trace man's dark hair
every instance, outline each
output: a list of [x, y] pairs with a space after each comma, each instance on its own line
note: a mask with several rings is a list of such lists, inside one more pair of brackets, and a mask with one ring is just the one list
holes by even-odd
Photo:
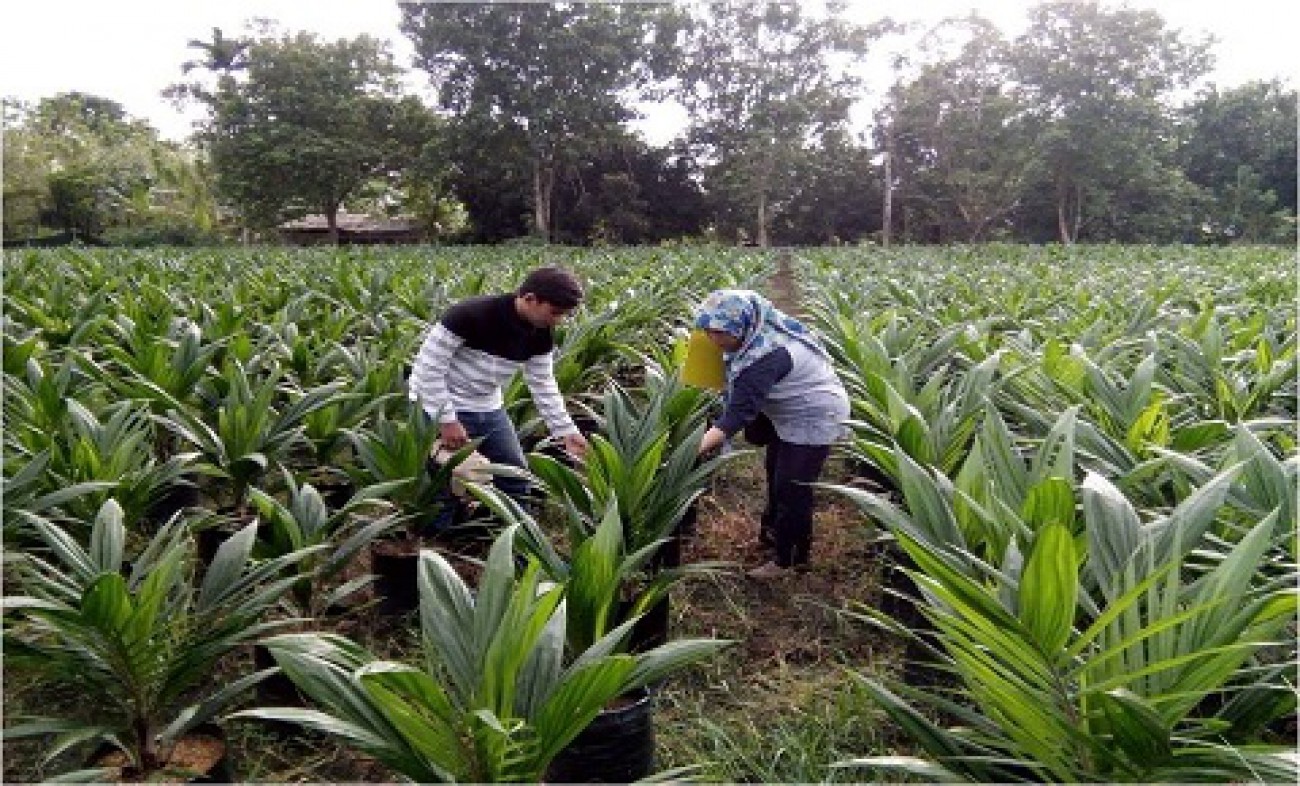
[[584, 296], [581, 284], [575, 274], [564, 268], [556, 266], [549, 266], [536, 269], [530, 272], [518, 288], [518, 296], [533, 294], [540, 300], [562, 309], [574, 309], [580, 304]]

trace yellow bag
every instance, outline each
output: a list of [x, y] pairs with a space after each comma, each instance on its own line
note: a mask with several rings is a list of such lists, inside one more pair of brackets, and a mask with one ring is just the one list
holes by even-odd
[[725, 385], [724, 363], [722, 350], [712, 342], [704, 331], [696, 329], [691, 332], [681, 380], [688, 385], [717, 391], [721, 391]]

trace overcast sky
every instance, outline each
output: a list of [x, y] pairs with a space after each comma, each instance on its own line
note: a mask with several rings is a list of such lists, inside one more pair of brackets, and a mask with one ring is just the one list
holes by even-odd
[[[0, 13], [0, 95], [30, 102], [62, 92], [80, 91], [115, 100], [130, 114], [147, 120], [169, 138], [184, 138], [197, 110], [184, 114], [159, 96], [161, 89], [181, 79], [180, 65], [196, 54], [185, 46], [190, 39], [209, 40], [214, 25], [228, 35], [244, 34], [250, 18], [270, 18], [289, 31], [308, 30], [330, 39], [367, 34], [390, 41], [401, 66], [410, 68], [412, 46], [398, 31], [399, 10], [391, 0], [6, 0]], [[1254, 79], [1286, 78], [1294, 85], [1300, 68], [1294, 26], [1289, 17], [1279, 18], [1285, 0], [1129, 0], [1128, 6], [1156, 9], [1169, 25], [1196, 39], [1208, 33], [1220, 39], [1214, 50], [1218, 66], [1211, 79], [1225, 88]], [[930, 22], [976, 9], [1013, 35], [1022, 29], [1031, 0], [852, 0], [859, 22], [890, 15], [896, 20]], [[653, 141], [665, 141], [678, 129], [682, 115], [664, 111], [644, 128]]]

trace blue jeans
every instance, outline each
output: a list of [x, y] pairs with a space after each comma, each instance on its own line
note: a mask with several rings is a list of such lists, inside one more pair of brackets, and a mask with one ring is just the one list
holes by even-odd
[[[481, 439], [477, 451], [494, 464], [505, 464], [527, 469], [526, 458], [513, 423], [504, 409], [485, 412], [458, 412], [457, 417], [471, 439]], [[514, 499], [521, 506], [525, 506], [530, 493], [530, 483], [521, 479], [496, 476], [492, 481], [498, 490]], [[450, 489], [445, 489], [438, 496], [440, 510], [429, 527], [435, 532], [446, 530], [453, 524], [456, 502]]]

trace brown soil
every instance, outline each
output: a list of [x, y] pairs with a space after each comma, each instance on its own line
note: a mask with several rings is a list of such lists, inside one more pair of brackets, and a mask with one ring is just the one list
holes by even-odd
[[800, 312], [800, 306], [799, 293], [789, 252], [781, 252], [777, 258], [777, 270], [769, 280], [770, 297], [774, 305], [780, 310], [793, 316], [798, 316]]
[[[867, 646], [867, 638], [845, 633], [833, 612], [851, 602], [870, 602], [878, 595], [879, 565], [860, 511], [831, 493], [819, 490], [814, 515], [812, 556], [808, 569], [774, 579], [763, 580], [746, 577], [743, 571], [761, 565], [768, 557], [758, 541], [759, 520], [765, 495], [760, 449], [738, 460], [716, 478], [712, 492], [701, 499], [697, 534], [685, 543], [682, 562], [724, 561], [736, 567], [711, 582], [697, 580], [685, 582], [678, 591], [684, 607], [673, 635], [712, 635], [739, 640], [729, 659], [763, 669], [763, 662], [815, 662], [846, 653], [845, 647]], [[837, 468], [828, 467], [823, 480], [832, 480]]]
[[[150, 774], [149, 783], [184, 783], [209, 773], [226, 753], [226, 743], [214, 735], [192, 734], [179, 739], [173, 748], [162, 772]], [[124, 752], [115, 750], [97, 762], [97, 766], [113, 768], [125, 768], [128, 761]], [[139, 773], [133, 768], [126, 768], [119, 771], [121, 783], [139, 782]]]

